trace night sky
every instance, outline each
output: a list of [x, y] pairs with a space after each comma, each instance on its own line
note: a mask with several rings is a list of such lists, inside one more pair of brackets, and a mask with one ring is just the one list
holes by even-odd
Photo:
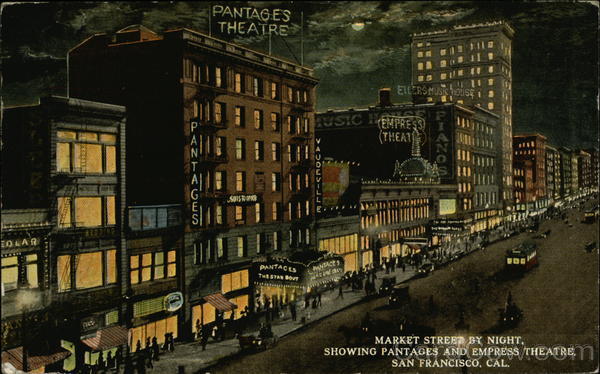
[[[515, 30], [513, 61], [513, 121], [515, 133], [537, 131], [547, 135], [553, 145], [580, 148], [598, 146], [598, 7], [590, 2], [571, 3], [471, 2], [439, 1], [435, 2], [223, 2], [199, 3], [132, 2], [96, 3], [59, 2], [42, 4], [20, 4], [3, 6], [1, 19], [2, 57], [2, 99], [4, 105], [19, 105], [37, 102], [38, 97], [50, 94], [66, 95], [66, 54], [68, 50], [94, 33], [111, 33], [132, 24], [141, 24], [159, 33], [170, 28], [185, 27], [206, 32], [208, 28], [208, 10], [210, 5], [231, 5], [278, 8], [291, 10], [290, 35], [284, 38], [277, 36], [272, 37], [272, 53], [292, 60], [300, 60], [300, 28], [301, 10], [304, 17], [304, 63], [313, 67], [320, 82], [317, 95], [317, 109], [362, 107], [375, 104], [379, 87], [392, 87], [393, 102], [407, 102], [411, 98], [395, 94], [396, 86], [410, 84], [410, 33], [437, 30], [454, 25], [506, 19]], [[219, 32], [213, 20], [213, 36], [268, 51], [267, 36], [227, 36]], [[356, 22], [365, 22], [364, 28], [358, 32], [350, 26]]]

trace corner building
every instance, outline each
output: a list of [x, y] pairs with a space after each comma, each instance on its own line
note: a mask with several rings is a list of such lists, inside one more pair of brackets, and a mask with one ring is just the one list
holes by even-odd
[[454, 26], [449, 29], [413, 34], [411, 47], [412, 69], [413, 99], [415, 103], [432, 102], [451, 102], [482, 107], [500, 116], [498, 155], [502, 161], [502, 167], [498, 169], [498, 177], [502, 182], [501, 198], [505, 208], [511, 206], [513, 201], [512, 180], [512, 67], [511, 59], [514, 31], [506, 22], [498, 21], [488, 23]]
[[127, 137], [131, 156], [127, 164], [129, 205], [142, 206], [161, 204], [182, 206], [183, 246], [177, 250], [177, 262], [182, 264], [179, 273], [184, 300], [183, 314], [179, 322], [179, 336], [195, 332], [197, 323], [208, 325], [222, 318], [239, 318], [244, 307], [252, 308], [254, 291], [251, 271], [253, 258], [269, 255], [286, 257], [293, 252], [314, 249], [313, 162], [314, 105], [316, 80], [311, 69], [187, 29], [170, 30], [159, 35], [141, 26], [131, 26], [111, 35], [93, 35], [69, 52], [69, 89], [72, 96], [87, 98], [101, 98], [106, 101], [126, 105], [128, 113]]

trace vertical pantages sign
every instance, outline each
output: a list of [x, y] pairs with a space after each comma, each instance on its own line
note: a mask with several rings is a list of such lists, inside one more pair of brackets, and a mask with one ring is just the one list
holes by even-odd
[[322, 169], [323, 165], [321, 149], [320, 150], [321, 142], [321, 138], [316, 137], [315, 140], [315, 195], [315, 210], [317, 214], [322, 213], [323, 201], [323, 188]]
[[198, 227], [200, 224], [200, 218], [199, 195], [200, 187], [198, 175], [199, 151], [199, 133], [198, 129], [199, 125], [198, 121], [192, 120], [190, 123], [190, 142], [189, 146], [190, 150], [190, 221], [190, 227]]

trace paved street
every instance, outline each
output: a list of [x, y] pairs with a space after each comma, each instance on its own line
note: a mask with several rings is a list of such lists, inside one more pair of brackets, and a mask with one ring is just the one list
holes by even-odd
[[[506, 335], [521, 335], [528, 346], [539, 344], [588, 345], [593, 347], [593, 361], [589, 358], [559, 361], [552, 359], [544, 360], [510, 361], [510, 372], [556, 373], [593, 371], [597, 365], [598, 287], [597, 277], [598, 265], [598, 252], [586, 253], [583, 248], [586, 242], [597, 240], [599, 226], [580, 223], [583, 212], [571, 210], [568, 215], [573, 228], [558, 220], [543, 221], [539, 231], [553, 230], [548, 239], [537, 239], [540, 265], [519, 279], [505, 280], [496, 276], [503, 267], [505, 250], [535, 235], [525, 233], [491, 245], [485, 250], [476, 252], [445, 268], [437, 270], [429, 277], [410, 281], [410, 292], [416, 302], [406, 314], [422, 323], [436, 328], [436, 335], [458, 335], [453, 325], [458, 321], [459, 307], [456, 301], [460, 300], [465, 312], [466, 322], [471, 325], [467, 334], [476, 335], [493, 326], [498, 318], [497, 308], [502, 307], [509, 289], [515, 301], [524, 311], [524, 319], [517, 328], [502, 333]], [[366, 312], [370, 312], [373, 319], [398, 320], [401, 313], [397, 310], [375, 310], [385, 304], [385, 298], [361, 303], [315, 323], [308, 328], [282, 339], [275, 348], [261, 353], [230, 358], [207, 370], [213, 373], [346, 373], [433, 372], [459, 372], [460, 369], [391, 368], [391, 358], [343, 357], [323, 357], [324, 347], [344, 347], [345, 343], [338, 329], [341, 325], [358, 326]], [[430, 295], [435, 295], [434, 300], [440, 312], [432, 316], [425, 307]], [[471, 369], [469, 372], [507, 372], [506, 369]]]

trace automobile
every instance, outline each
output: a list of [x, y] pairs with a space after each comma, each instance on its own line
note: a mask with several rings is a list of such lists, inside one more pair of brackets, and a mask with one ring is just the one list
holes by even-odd
[[399, 284], [392, 287], [388, 300], [389, 306], [399, 306], [404, 304], [410, 301], [409, 288], [408, 284], [402, 283], [404, 284]]
[[596, 247], [596, 242], [588, 242], [585, 246], [585, 250], [589, 253], [593, 251]]
[[396, 277], [394, 276], [384, 276], [386, 277], [382, 277], [382, 283], [379, 289], [379, 294], [381, 295], [385, 295], [389, 294], [396, 283]]
[[435, 267], [434, 264], [430, 263], [427, 263], [422, 265], [418, 268], [417, 273], [420, 276], [426, 276], [433, 271]]
[[542, 233], [535, 236], [534, 235], [534, 239], [544, 239], [548, 237], [550, 235], [551, 231], [552, 230], [547, 230], [543, 232]]

